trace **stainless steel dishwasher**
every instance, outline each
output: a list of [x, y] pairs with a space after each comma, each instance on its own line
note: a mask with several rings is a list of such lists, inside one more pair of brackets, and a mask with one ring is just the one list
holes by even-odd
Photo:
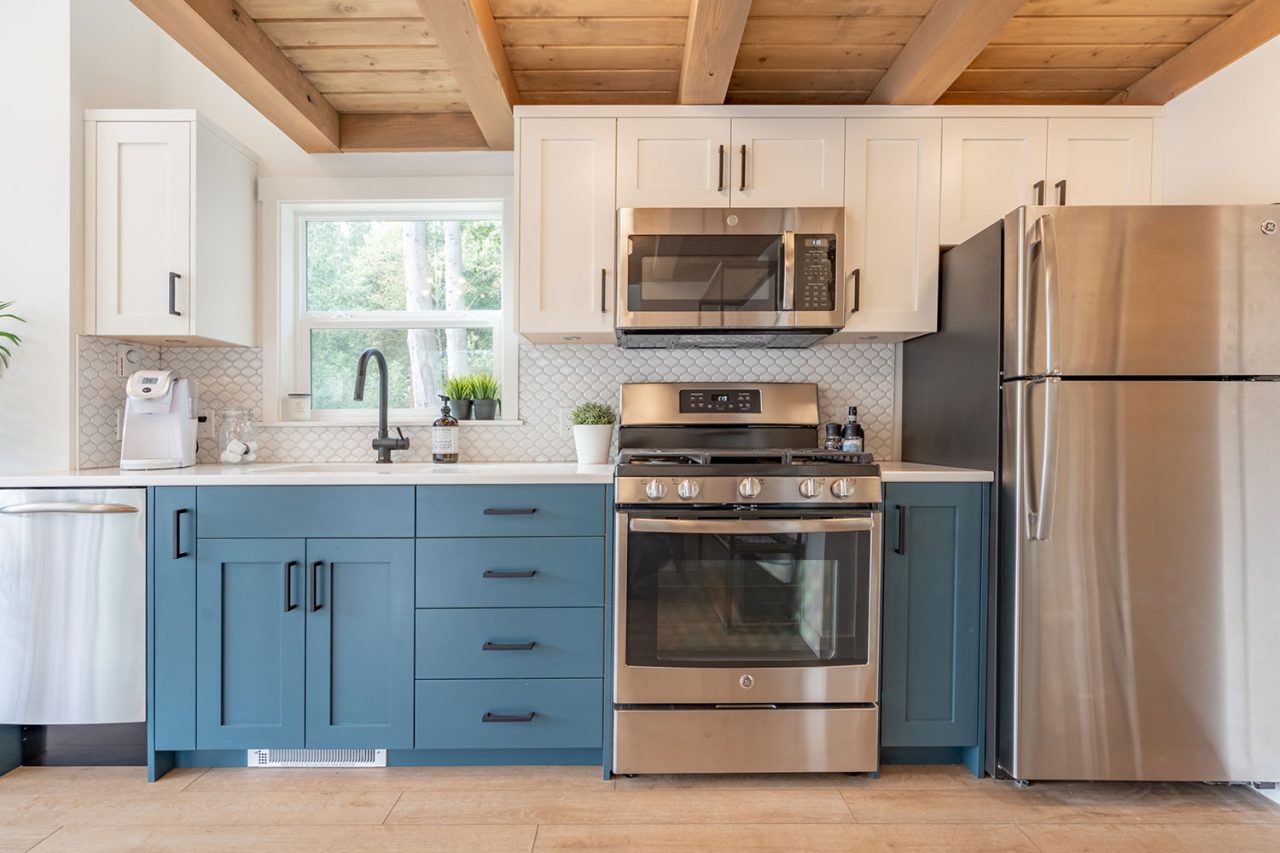
[[145, 489], [0, 489], [0, 723], [47, 725], [145, 721], [146, 551]]

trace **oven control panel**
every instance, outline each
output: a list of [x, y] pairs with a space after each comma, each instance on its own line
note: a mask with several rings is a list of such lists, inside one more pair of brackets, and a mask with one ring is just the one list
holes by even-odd
[[743, 413], [748, 414], [761, 414], [761, 389], [714, 390], [700, 389], [680, 389], [679, 394], [679, 413], [685, 414]]
[[832, 505], [872, 504], [882, 502], [881, 482], [878, 476], [757, 476], [753, 475], [698, 477], [677, 475], [673, 476], [619, 476], [616, 485], [616, 503], [630, 505], [677, 505], [691, 503], [706, 505], [785, 505], [808, 504]]

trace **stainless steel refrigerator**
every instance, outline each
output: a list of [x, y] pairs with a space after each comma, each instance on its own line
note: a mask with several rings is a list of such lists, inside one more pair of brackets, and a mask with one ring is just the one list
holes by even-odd
[[1018, 779], [1280, 781], [1280, 232], [1280, 206], [1024, 207], [942, 256], [939, 333], [905, 343], [903, 350], [903, 458], [995, 469], [1000, 499], [992, 501], [993, 622], [988, 725], [993, 734], [989, 770]]

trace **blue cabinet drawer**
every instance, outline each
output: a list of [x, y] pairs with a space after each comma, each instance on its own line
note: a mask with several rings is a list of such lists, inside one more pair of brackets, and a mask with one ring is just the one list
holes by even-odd
[[541, 680], [448, 680], [416, 682], [415, 724], [415, 747], [425, 749], [598, 748], [602, 745], [602, 681], [598, 679], [545, 679]]
[[417, 607], [599, 607], [604, 605], [605, 544], [604, 538], [521, 538], [458, 538], [419, 540], [417, 544]]
[[417, 535], [423, 537], [495, 536], [603, 536], [605, 527], [605, 487], [594, 485], [488, 485], [484, 486], [437, 486], [417, 487]]
[[604, 638], [603, 608], [524, 608], [520, 609], [465, 609], [455, 610], [425, 609], [416, 611], [416, 678], [598, 678], [602, 675]]
[[197, 489], [197, 507], [200, 538], [408, 538], [414, 535], [414, 486], [216, 486]]

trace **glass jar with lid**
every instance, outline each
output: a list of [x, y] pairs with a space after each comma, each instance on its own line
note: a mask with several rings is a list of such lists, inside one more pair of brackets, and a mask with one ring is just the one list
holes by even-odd
[[217, 448], [220, 462], [227, 464], [244, 464], [256, 461], [259, 445], [256, 436], [253, 414], [249, 409], [227, 408], [222, 410], [219, 420]]

